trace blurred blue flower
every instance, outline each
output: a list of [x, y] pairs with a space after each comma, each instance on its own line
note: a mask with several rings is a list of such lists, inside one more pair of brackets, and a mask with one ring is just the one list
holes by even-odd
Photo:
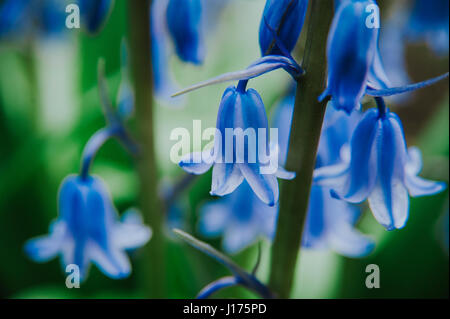
[[59, 193], [59, 218], [51, 224], [49, 234], [44, 236], [29, 240], [26, 244], [25, 249], [30, 258], [38, 262], [45, 262], [60, 254], [63, 266], [74, 264], [79, 267], [81, 279], [85, 279], [91, 262], [95, 263], [104, 274], [115, 279], [123, 278], [131, 274], [131, 266], [125, 250], [135, 249], [145, 244], [151, 238], [151, 231], [149, 227], [143, 225], [139, 215], [135, 211], [124, 214], [120, 222], [117, 213], [106, 187], [102, 180], [97, 177], [89, 176], [85, 179], [79, 176], [72, 175], [63, 180]]
[[401, 122], [397, 115], [386, 110], [370, 109], [366, 113], [356, 128], [352, 138], [349, 152], [343, 157], [343, 161], [337, 164], [318, 168], [315, 172], [315, 181], [322, 185], [332, 187], [331, 193], [333, 197], [352, 203], [359, 203], [368, 198], [370, 208], [378, 222], [389, 230], [401, 228], [405, 225], [408, 217], [408, 210], [409, 202], [408, 191], [411, 196], [421, 196], [434, 194], [441, 191], [446, 187], [443, 183], [428, 181], [417, 176], [422, 166], [420, 150], [413, 147], [407, 150]]
[[31, 35], [59, 36], [66, 30], [65, 21], [66, 17], [65, 8], [66, 3], [62, 1], [52, 0], [35, 1], [25, 0], [5, 0], [0, 5], [0, 39], [16, 40], [17, 36], [23, 37]]
[[30, 10], [29, 5], [30, 0], [7, 0], [0, 2], [0, 40], [12, 34], [22, 31], [24, 23], [28, 22], [27, 21], [26, 17]]
[[347, 257], [361, 257], [370, 253], [373, 249], [375, 245], [374, 241], [370, 238], [360, 233], [354, 226], [361, 215], [361, 209], [344, 201], [332, 198], [328, 188], [313, 184], [311, 190], [309, 208], [302, 240], [302, 246], [306, 248], [317, 249], [329, 249]]
[[[0, 3], [0, 39], [6, 39], [16, 40], [17, 36], [24, 37], [32, 35], [35, 36], [60, 36], [67, 31], [66, 22], [67, 15], [66, 6], [73, 3], [67, 0], [43, 0], [39, 1], [21, 0], [5, 0]], [[81, 26], [90, 33], [97, 33], [103, 25], [110, 12], [114, 2], [113, 0], [77, 0], [72, 2], [79, 5], [81, 18]]]
[[81, 23], [83, 28], [88, 32], [93, 34], [98, 33], [105, 23], [112, 9], [114, 4], [114, 0], [78, 0], [78, 4], [80, 9], [81, 18], [82, 22]]
[[421, 41], [426, 41], [431, 48], [438, 54], [443, 55], [448, 54], [449, 50], [449, 0], [435, 0], [431, 1], [423, 0], [414, 0], [405, 32], [409, 40], [414, 42]]
[[200, 0], [170, 0], [167, 9], [167, 21], [168, 29], [173, 40], [177, 54], [182, 61], [189, 62], [196, 64], [202, 64], [205, 54], [204, 49], [203, 38], [201, 32], [201, 26], [202, 6]]
[[[204, 205], [200, 211], [199, 231], [204, 235], [210, 237], [223, 236], [223, 244], [224, 250], [230, 253], [236, 253], [254, 242], [260, 237], [272, 238], [274, 234], [278, 207], [271, 207], [263, 203], [252, 191], [248, 184], [244, 181], [233, 193], [221, 199]], [[360, 209], [343, 201], [332, 198], [327, 188], [314, 185], [311, 192], [308, 214], [302, 241], [302, 246], [314, 249], [331, 249], [341, 254], [351, 257], [356, 257], [368, 254], [374, 248], [374, 242], [353, 228], [361, 213]], [[354, 112], [350, 117], [341, 111], [336, 111], [330, 106], [327, 111], [322, 133], [319, 149], [318, 164], [340, 162], [341, 147], [349, 141], [351, 134], [360, 116], [358, 112]], [[279, 129], [278, 139], [279, 143], [279, 165], [284, 165], [287, 155], [291, 123], [294, 104], [294, 97], [291, 93], [276, 107], [273, 119], [274, 126]]]
[[198, 224], [200, 233], [207, 237], [215, 237], [222, 236], [223, 240], [222, 244], [225, 251], [229, 253], [236, 253], [252, 244], [260, 237], [273, 238], [277, 212], [277, 206], [269, 206], [261, 201], [254, 193], [247, 182], [245, 180], [233, 193], [213, 202], [207, 203], [201, 208], [199, 224]]
[[[329, 34], [327, 46], [328, 72], [327, 88], [322, 94], [319, 99], [321, 100], [330, 95], [334, 106], [338, 109], [344, 110], [348, 113], [360, 108], [360, 102], [365, 93], [366, 87], [369, 86], [374, 89], [382, 89], [387, 88], [388, 84], [386, 75], [383, 68], [377, 44], [379, 28], [367, 25], [368, 18], [370, 17], [371, 11], [366, 9], [371, 5], [376, 5], [375, 1], [368, 0], [366, 1], [346, 0], [348, 1], [341, 1], [336, 11]], [[380, 16], [377, 10], [374, 14]]]
[[[291, 52], [295, 46], [302, 29], [308, 4], [308, 0], [267, 0], [264, 10], [259, 31], [259, 42], [262, 56], [275, 54], [280, 56], [284, 50]], [[278, 36], [278, 40], [283, 44], [284, 48], [280, 48], [275, 42], [274, 35]]]
[[[187, 173], [198, 174], [203, 174], [213, 166], [213, 171], [211, 195], [223, 196], [232, 193], [245, 179], [258, 197], [265, 203], [271, 206], [277, 204], [279, 193], [277, 177], [291, 179], [295, 174], [287, 172], [278, 165], [276, 150], [269, 150], [269, 131], [267, 117], [262, 99], [254, 89], [246, 89], [247, 81], [240, 81], [237, 87], [228, 87], [224, 93], [219, 109], [217, 120], [217, 128], [213, 148], [205, 151], [189, 154], [182, 159], [179, 164]], [[241, 143], [238, 143], [238, 134], [241, 138]]]

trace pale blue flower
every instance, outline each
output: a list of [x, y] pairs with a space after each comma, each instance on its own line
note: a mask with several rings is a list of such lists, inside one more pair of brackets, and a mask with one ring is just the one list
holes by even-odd
[[416, 148], [411, 148], [407, 150], [401, 122], [397, 116], [387, 110], [381, 112], [377, 109], [370, 109], [365, 114], [355, 130], [351, 142], [351, 146], [347, 155], [341, 163], [316, 169], [315, 174], [315, 181], [332, 188], [331, 193], [333, 197], [352, 203], [360, 203], [367, 199], [372, 212], [379, 223], [389, 230], [401, 228], [405, 226], [408, 216], [409, 197], [407, 192], [412, 196], [421, 196], [435, 194], [442, 191], [445, 187], [443, 183], [428, 181], [417, 176], [420, 172], [422, 165], [420, 151]]
[[125, 213], [120, 221], [106, 186], [99, 177], [89, 176], [85, 179], [80, 176], [72, 175], [65, 178], [60, 187], [58, 203], [59, 215], [58, 219], [51, 224], [48, 235], [29, 240], [25, 245], [25, 249], [30, 258], [38, 262], [45, 262], [60, 255], [63, 266], [74, 264], [79, 267], [81, 278], [86, 278], [91, 261], [95, 263], [104, 274], [115, 279], [123, 278], [131, 274], [131, 266], [125, 250], [135, 249], [144, 245], [151, 238], [151, 229], [143, 225], [139, 215], [134, 212]]

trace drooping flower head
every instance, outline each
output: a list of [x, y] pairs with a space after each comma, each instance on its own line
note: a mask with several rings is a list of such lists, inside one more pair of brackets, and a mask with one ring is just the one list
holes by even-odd
[[201, 32], [201, 27], [202, 5], [200, 0], [170, 0], [167, 9], [167, 22], [168, 28], [173, 40], [177, 54], [182, 61], [198, 64], [202, 63], [205, 54], [203, 40]]
[[[260, 25], [259, 34], [259, 40], [261, 52], [262, 55], [283, 54], [283, 48], [290, 52], [294, 49], [302, 29], [308, 4], [308, 0], [267, 0], [264, 10]], [[277, 43], [275, 35], [284, 47], [281, 49]]]
[[81, 277], [85, 279], [91, 262], [95, 263], [104, 274], [112, 278], [122, 278], [130, 275], [131, 269], [125, 250], [134, 249], [143, 245], [150, 239], [151, 233], [150, 229], [143, 225], [138, 213], [125, 213], [121, 222], [104, 182], [98, 177], [91, 175], [89, 171], [94, 158], [99, 149], [111, 138], [116, 138], [132, 153], [136, 153], [138, 149], [126, 130], [125, 121], [131, 114], [134, 108], [134, 93], [131, 88], [128, 77], [129, 73], [127, 61], [126, 46], [123, 42], [122, 47], [122, 80], [119, 87], [117, 103], [119, 108], [114, 109], [108, 93], [106, 80], [104, 76], [104, 62], [100, 60], [98, 66], [99, 93], [106, 121], [106, 126], [95, 133], [90, 139], [85, 147], [82, 157], [80, 175], [69, 175], [62, 181], [58, 196], [58, 219], [50, 225], [50, 234], [28, 241], [25, 247], [27, 254], [35, 261], [44, 262], [60, 255], [64, 266], [74, 264], [79, 267]]
[[[371, 14], [376, 16], [372, 19], [379, 19], [379, 12], [374, 1], [370, 0], [364, 1], [349, 0], [341, 2], [336, 11], [328, 37], [327, 50], [328, 71], [327, 88], [320, 98], [331, 96], [333, 104], [338, 109], [342, 109], [349, 113], [353, 110], [360, 108], [360, 102], [368, 85], [372, 84], [375, 89], [386, 88], [386, 78], [378, 51], [377, 44], [379, 29], [371, 20]], [[374, 8], [372, 13], [368, 8]]]
[[223, 196], [232, 193], [245, 179], [258, 197], [268, 205], [273, 206], [278, 200], [278, 186], [277, 177], [286, 178], [294, 178], [293, 174], [285, 171], [278, 166], [278, 161], [274, 158], [277, 154], [269, 151], [269, 131], [267, 118], [263, 101], [255, 89], [246, 89], [247, 81], [240, 81], [238, 87], [231, 86], [225, 91], [220, 104], [217, 120], [217, 127], [213, 148], [200, 153], [189, 154], [180, 162], [180, 166], [187, 172], [195, 174], [203, 174], [213, 165], [213, 171], [211, 195]]
[[[365, 256], [373, 250], [374, 246], [373, 240], [359, 232], [355, 227], [355, 225], [361, 215], [361, 209], [344, 201], [338, 200], [334, 198], [330, 195], [330, 189], [314, 182], [311, 188], [309, 205], [307, 217], [302, 239], [302, 246], [307, 248], [316, 249], [329, 249], [348, 257], [358, 257]], [[347, 146], [350, 141], [351, 136], [360, 118], [360, 113], [355, 111], [351, 115], [347, 115], [344, 111], [338, 111], [329, 103], [326, 112], [321, 134], [316, 163], [316, 168], [341, 162], [342, 149]]]
[[50, 234], [29, 240], [24, 248], [31, 259], [38, 262], [44, 262], [60, 255], [64, 267], [71, 264], [78, 265], [82, 279], [86, 278], [91, 261], [95, 263], [104, 274], [115, 279], [126, 277], [131, 273], [130, 263], [124, 250], [137, 248], [143, 245], [150, 239], [151, 230], [143, 225], [138, 214], [132, 213], [125, 214], [120, 221], [105, 185], [100, 178], [91, 176], [85, 179], [80, 176], [71, 175], [67, 177], [61, 184], [58, 203], [59, 218], [50, 225]]
[[420, 172], [422, 165], [420, 151], [416, 148], [411, 148], [407, 150], [401, 122], [397, 115], [386, 110], [370, 109], [365, 114], [354, 131], [349, 152], [344, 161], [338, 164], [319, 168], [315, 171], [315, 181], [323, 185], [330, 186], [333, 197], [352, 203], [359, 203], [367, 199], [372, 212], [379, 223], [389, 230], [402, 228], [407, 221], [409, 201], [408, 192], [412, 196], [421, 196], [434, 194], [442, 191], [446, 186], [442, 183], [428, 181], [417, 176]]
[[[235, 253], [253, 243], [260, 237], [273, 238], [275, 231], [276, 219], [278, 211], [278, 205], [271, 207], [262, 202], [254, 193], [245, 180], [233, 193], [215, 201], [205, 204], [202, 208], [200, 214], [199, 229], [202, 234], [209, 237], [215, 237], [221, 235], [223, 239], [223, 247], [226, 252]], [[374, 242], [356, 230], [354, 226], [361, 213], [358, 208], [343, 201], [336, 200], [331, 197], [328, 189], [314, 184], [311, 191], [308, 213], [302, 241], [302, 246], [313, 249], [331, 249], [341, 254], [351, 257], [364, 256], [374, 248]], [[358, 117], [357, 111], [350, 117], [341, 111], [337, 111], [329, 107], [327, 111], [319, 149], [318, 163], [331, 163], [339, 161], [340, 148], [348, 142]], [[273, 124], [278, 130], [278, 153], [280, 166], [286, 162], [294, 102], [294, 95], [289, 95], [277, 105], [273, 118]], [[332, 145], [331, 149], [327, 148]]]

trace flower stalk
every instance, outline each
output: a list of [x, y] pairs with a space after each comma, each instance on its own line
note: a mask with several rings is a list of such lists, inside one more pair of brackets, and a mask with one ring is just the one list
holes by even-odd
[[306, 217], [319, 139], [327, 101], [318, 102], [318, 97], [324, 89], [326, 74], [326, 49], [327, 37], [333, 14], [333, 7], [328, 0], [316, 0], [311, 2], [310, 19], [307, 38], [307, 45], [302, 65], [306, 72], [298, 81], [288, 157], [285, 169], [296, 173], [297, 177], [292, 181], [284, 182], [280, 200], [280, 209], [275, 237], [272, 249], [269, 286], [278, 298], [289, 298], [293, 284], [297, 260], [300, 250], [302, 233]]
[[151, 0], [142, 0], [138, 1], [127, 1], [128, 7], [129, 33], [130, 55], [131, 74], [135, 95], [135, 105], [138, 135], [137, 139], [141, 149], [138, 159], [138, 173], [140, 185], [140, 207], [146, 224], [151, 225], [153, 232], [152, 241], [145, 247], [138, 271], [140, 276], [139, 280], [145, 290], [147, 297], [156, 298], [166, 297], [166, 283], [164, 249], [165, 241], [163, 231], [163, 215], [161, 211], [162, 206], [158, 197], [157, 186], [157, 172], [154, 139], [153, 84], [151, 54], [150, 15]]

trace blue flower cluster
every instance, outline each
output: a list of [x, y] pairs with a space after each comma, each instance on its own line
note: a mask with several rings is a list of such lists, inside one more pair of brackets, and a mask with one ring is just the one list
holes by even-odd
[[[356, 205], [368, 200], [370, 208], [378, 222], [389, 230], [403, 227], [407, 221], [409, 196], [431, 195], [444, 190], [445, 184], [420, 179], [421, 159], [419, 149], [412, 147], [408, 151], [400, 119], [385, 106], [383, 97], [404, 93], [428, 86], [448, 76], [448, 74], [423, 82], [401, 87], [392, 87], [384, 69], [378, 44], [380, 25], [379, 9], [375, 0], [343, 0], [336, 2], [334, 17], [328, 37], [327, 50], [328, 73], [326, 89], [318, 100], [329, 99], [318, 152], [307, 218], [302, 243], [304, 247], [331, 249], [344, 255], [354, 257], [367, 255], [374, 247], [374, 242], [356, 230], [355, 225], [361, 214], [361, 209]], [[291, 179], [296, 175], [282, 169], [287, 157], [294, 100], [292, 93], [277, 108], [273, 124], [278, 129], [278, 142], [267, 147], [271, 157], [278, 156], [276, 173], [264, 174], [259, 169], [263, 163], [249, 164], [248, 162], [224, 164], [221, 149], [226, 142], [224, 138], [226, 129], [269, 128], [261, 96], [254, 90], [246, 90], [247, 82], [251, 79], [281, 67], [300, 82], [304, 70], [293, 60], [291, 53], [301, 32], [308, 1], [296, 0], [277, 1], [267, 0], [260, 26], [259, 39], [262, 56], [245, 70], [228, 73], [185, 89], [177, 94], [182, 94], [206, 86], [230, 80], [239, 80], [237, 87], [229, 87], [223, 95], [217, 119], [217, 132], [214, 147], [201, 153], [188, 154], [179, 164], [188, 173], [203, 174], [213, 165], [211, 194], [226, 197], [205, 205], [201, 212], [199, 229], [206, 236], [222, 235], [224, 249], [232, 254], [253, 243], [259, 236], [273, 238], [278, 208], [277, 201], [279, 192], [276, 177]], [[362, 99], [373, 96], [378, 107], [362, 112]], [[233, 143], [233, 159], [238, 160], [236, 143]]]
[[73, 264], [78, 266], [81, 279], [85, 279], [91, 262], [97, 265], [104, 274], [115, 279], [127, 277], [131, 272], [131, 266], [125, 251], [135, 249], [142, 246], [148, 242], [151, 236], [151, 229], [143, 224], [139, 213], [135, 210], [131, 209], [119, 219], [117, 211], [105, 184], [100, 177], [92, 176], [89, 171], [96, 154], [103, 144], [111, 138], [116, 138], [130, 152], [135, 153], [139, 150], [130, 137], [125, 127], [124, 120], [132, 113], [134, 106], [134, 95], [129, 84], [125, 45], [123, 45], [122, 56], [122, 80], [119, 90], [117, 111], [112, 108], [104, 76], [103, 61], [99, 61], [99, 91], [106, 120], [108, 126], [96, 132], [88, 142], [84, 150], [81, 163], [81, 171], [79, 175], [70, 175], [63, 180], [60, 187], [58, 197], [58, 218], [50, 225], [49, 234], [44, 236], [29, 240], [25, 246], [25, 251], [32, 260], [39, 262], [45, 262], [59, 255], [64, 267]]

